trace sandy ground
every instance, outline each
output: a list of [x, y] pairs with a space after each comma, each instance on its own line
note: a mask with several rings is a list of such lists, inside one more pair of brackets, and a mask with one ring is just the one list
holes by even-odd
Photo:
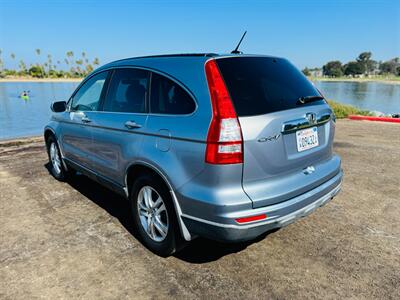
[[50, 176], [46, 168], [47, 159], [41, 139], [0, 142], [0, 299], [115, 298], [199, 298], [203, 299], [318, 298], [334, 299], [345, 298], [362, 298], [400, 299], [400, 126], [396, 124], [340, 120], [337, 125], [335, 149], [342, 157], [345, 178], [342, 192], [335, 199], [306, 218], [250, 243], [226, 245], [202, 239], [194, 240], [184, 251], [166, 259], [158, 257], [144, 248], [133, 236], [127, 204], [116, 195], [81, 175], [69, 183], [59, 183]]

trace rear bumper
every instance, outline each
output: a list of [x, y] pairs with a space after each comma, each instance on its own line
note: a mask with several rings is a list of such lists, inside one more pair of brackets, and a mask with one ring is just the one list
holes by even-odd
[[[260, 208], [236, 212], [231, 212], [224, 215], [225, 222], [216, 222], [184, 214], [182, 214], [182, 218], [189, 231], [193, 234], [221, 241], [235, 242], [240, 241], [251, 240], [264, 233], [273, 229], [283, 227], [309, 214], [319, 207], [324, 205], [340, 192], [343, 173], [341, 170], [337, 175], [314, 189], [292, 199], [276, 204]], [[231, 221], [245, 216], [258, 215], [260, 214], [266, 214], [267, 218], [263, 220], [244, 224], [239, 224]]]

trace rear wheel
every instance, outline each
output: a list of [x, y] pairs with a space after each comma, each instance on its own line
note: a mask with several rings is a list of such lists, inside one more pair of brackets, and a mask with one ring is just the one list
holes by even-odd
[[134, 183], [131, 190], [130, 197], [131, 207], [135, 228], [138, 233], [140, 238], [145, 246], [153, 252], [161, 256], [168, 256], [172, 254], [176, 251], [180, 235], [175, 213], [170, 193], [163, 182], [157, 177], [150, 174], [145, 174], [138, 177]]
[[57, 142], [54, 136], [49, 136], [49, 137], [46, 142], [47, 150], [49, 158], [50, 167], [50, 171], [53, 176], [54, 177], [58, 180], [60, 181], [64, 181], [70, 176], [76, 173], [75, 172], [75, 171], [71, 169], [66, 169], [63, 162]]

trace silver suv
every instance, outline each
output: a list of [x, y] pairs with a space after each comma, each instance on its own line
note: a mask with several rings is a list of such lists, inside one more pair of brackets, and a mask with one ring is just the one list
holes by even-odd
[[162, 256], [170, 255], [188, 241], [198, 236], [225, 241], [240, 241], [252, 239], [274, 228], [282, 227], [308, 214], [334, 197], [340, 190], [342, 177], [341, 160], [332, 150], [335, 127], [335, 117], [322, 95], [307, 78], [284, 58], [255, 55], [180, 54], [125, 59], [110, 63], [96, 70], [82, 82], [67, 102], [56, 102], [52, 104], [53, 115], [44, 132], [52, 173], [56, 179], [65, 180], [77, 171], [86, 175], [129, 199], [133, 222], [139, 237], [148, 248]]

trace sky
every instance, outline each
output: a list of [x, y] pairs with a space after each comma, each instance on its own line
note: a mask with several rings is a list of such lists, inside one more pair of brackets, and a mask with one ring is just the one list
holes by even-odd
[[[5, 67], [15, 67], [21, 58], [28, 64], [43, 60], [49, 52], [55, 60], [64, 60], [66, 51], [72, 50], [77, 56], [84, 50], [89, 58], [99, 57], [101, 64], [122, 58], [156, 54], [204, 52], [227, 53], [234, 49], [243, 32], [248, 31], [240, 49], [245, 53], [274, 55], [289, 58], [298, 68], [311, 67], [319, 67], [330, 60], [339, 60], [345, 62], [355, 59], [362, 51], [372, 51], [374, 60], [387, 60], [400, 55], [400, 0], [388, 0], [374, 1], [370, 0], [302, 1], [289, 0], [271, 1], [130, 1], [112, 0], [108, 1], [70, 0], [66, 1], [22, 0], [0, 0], [0, 46]], [[34, 53], [37, 48], [41, 49], [41, 58]], [[10, 58], [11, 52], [16, 55], [15, 61]]]

